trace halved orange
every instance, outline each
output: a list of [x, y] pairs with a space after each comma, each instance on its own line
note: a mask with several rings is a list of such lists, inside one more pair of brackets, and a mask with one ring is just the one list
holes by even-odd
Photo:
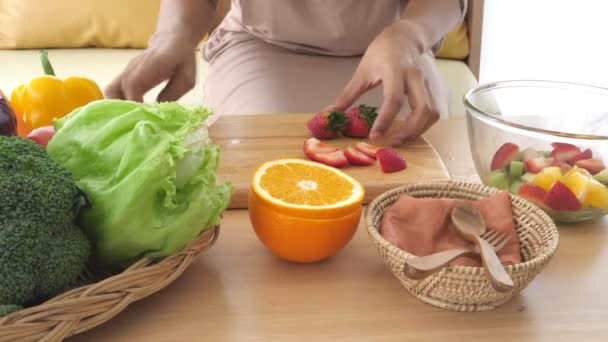
[[249, 197], [249, 215], [254, 229], [261, 242], [276, 256], [290, 261], [303, 263], [320, 261], [336, 254], [350, 241], [355, 233], [361, 217], [364, 188], [360, 183], [340, 170], [312, 161], [297, 159], [281, 159], [264, 163], [255, 172], [252, 182]]

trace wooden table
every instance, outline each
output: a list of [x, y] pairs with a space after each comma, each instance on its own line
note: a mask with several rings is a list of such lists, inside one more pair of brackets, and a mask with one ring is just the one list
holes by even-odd
[[[252, 230], [245, 210], [230, 210], [225, 214], [220, 238], [215, 246], [195, 263], [174, 283], [162, 291], [133, 305], [113, 320], [89, 332], [74, 337], [70, 341], [301, 341], [341, 340], [358, 341], [552, 341], [608, 341], [608, 297], [603, 297], [608, 287], [608, 219], [582, 224], [560, 226], [561, 237], [559, 250], [547, 268], [515, 299], [494, 311], [483, 313], [461, 313], [445, 311], [423, 303], [408, 294], [384, 266], [361, 224], [355, 238], [339, 255], [322, 263], [310, 265], [295, 265], [273, 258], [258, 241]], [[453, 177], [469, 179], [475, 174], [467, 145], [466, 128], [462, 119], [439, 122], [427, 136], [442, 156]]]

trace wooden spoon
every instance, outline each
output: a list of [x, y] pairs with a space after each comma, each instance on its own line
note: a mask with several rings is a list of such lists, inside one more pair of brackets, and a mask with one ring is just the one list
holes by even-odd
[[477, 208], [468, 203], [462, 203], [457, 205], [452, 212], [451, 218], [458, 231], [468, 240], [478, 245], [481, 252], [481, 259], [493, 286], [498, 292], [507, 292], [513, 289], [514, 284], [511, 278], [504, 268], [501, 262], [490, 244], [484, 239], [480, 237], [486, 230], [486, 225], [481, 214]]

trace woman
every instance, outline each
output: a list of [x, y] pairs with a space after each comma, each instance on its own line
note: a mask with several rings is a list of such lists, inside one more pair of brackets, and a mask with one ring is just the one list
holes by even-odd
[[[373, 140], [384, 138], [398, 113], [405, 114], [405, 122], [398, 130], [391, 130], [390, 143], [397, 145], [422, 134], [447, 112], [449, 93], [436, 68], [433, 56], [445, 35], [462, 20], [466, 9], [466, 0], [233, 0], [231, 10], [203, 47], [203, 56], [209, 63], [208, 77], [205, 84], [205, 105], [214, 108], [217, 114], [253, 114], [277, 112], [314, 112], [333, 109], [343, 110], [357, 103], [362, 103], [379, 106], [379, 114], [370, 135]], [[157, 28], [146, 51], [129, 62], [126, 68], [105, 90], [108, 97], [141, 101], [146, 92], [164, 81], [168, 81], [158, 97], [158, 101], [174, 101], [194, 87], [196, 74], [195, 47], [208, 32], [218, 0], [162, 0]]]

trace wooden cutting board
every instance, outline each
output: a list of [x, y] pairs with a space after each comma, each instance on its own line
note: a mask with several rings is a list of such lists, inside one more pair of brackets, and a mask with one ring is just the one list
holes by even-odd
[[[222, 116], [210, 127], [209, 132], [213, 143], [222, 146], [219, 177], [221, 181], [230, 180], [235, 188], [229, 208], [247, 208], [248, 195], [251, 179], [257, 167], [266, 161], [283, 158], [306, 158], [303, 152], [303, 144], [311, 135], [305, 126], [310, 114], [274, 114], [270, 115]], [[396, 149], [407, 159], [408, 168], [400, 173], [384, 174], [377, 163], [370, 166], [351, 166], [341, 169], [364, 185], [366, 192], [365, 203], [368, 203], [383, 192], [408, 183], [447, 180], [449, 176], [441, 160], [436, 152], [425, 139], [419, 138]], [[338, 147], [343, 148], [362, 139], [353, 139], [341, 138], [329, 142]]]

